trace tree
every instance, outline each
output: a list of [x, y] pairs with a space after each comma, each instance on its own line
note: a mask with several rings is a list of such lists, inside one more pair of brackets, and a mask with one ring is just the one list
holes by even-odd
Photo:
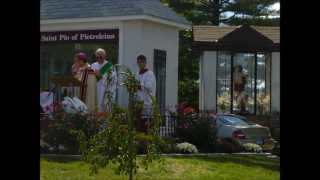
[[179, 53], [179, 61], [178, 80], [179, 78], [178, 85], [179, 89], [178, 94], [178, 101], [181, 102], [188, 102], [192, 107], [196, 109], [199, 107], [198, 104], [198, 92], [199, 94], [198, 88], [199, 84], [198, 83], [199, 75], [198, 71], [199, 69], [198, 56], [191, 51], [192, 41], [192, 36], [191, 38], [192, 32], [190, 31], [182, 31], [180, 32]]
[[149, 122], [146, 134], [142, 132], [137, 132], [135, 126], [143, 106], [143, 102], [135, 100], [135, 97], [138, 90], [139, 83], [130, 69], [122, 65], [116, 65], [113, 67], [117, 70], [121, 85], [125, 86], [129, 94], [129, 104], [128, 108], [122, 108], [113, 103], [113, 110], [105, 119], [101, 119], [108, 125], [92, 136], [88, 138], [83, 131], [78, 131], [78, 137], [80, 141], [80, 148], [83, 156], [83, 160], [91, 165], [91, 173], [97, 173], [99, 168], [105, 167], [109, 164], [116, 164], [118, 167], [116, 171], [118, 174], [123, 173], [127, 175], [129, 180], [132, 180], [137, 171], [139, 163], [137, 161], [137, 151], [139, 143], [142, 141], [146, 143], [146, 154], [140, 163], [147, 169], [149, 164], [155, 160], [160, 160], [160, 145], [163, 143], [159, 134], [159, 128], [161, 120], [159, 109], [154, 97], [152, 95], [152, 113]]
[[[279, 15], [279, 11], [271, 10], [269, 7], [274, 4], [281, 1], [277, 0], [161, 0], [164, 4], [172, 8], [178, 13], [184, 16], [187, 20], [191, 21], [195, 25], [218, 25], [221, 23], [232, 25], [233, 20], [241, 18], [243, 20], [257, 19], [269, 21], [271, 19], [265, 18], [271, 15]], [[226, 15], [228, 12], [229, 16]]]

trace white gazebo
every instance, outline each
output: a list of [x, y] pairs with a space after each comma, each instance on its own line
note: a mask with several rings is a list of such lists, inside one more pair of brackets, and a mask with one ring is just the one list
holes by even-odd
[[224, 112], [233, 113], [239, 111], [244, 111], [251, 114], [264, 114], [272, 112], [280, 112], [280, 27], [266, 27], [242, 25], [244, 26], [228, 26], [224, 27], [214, 26], [193, 26], [194, 50], [201, 54], [200, 61], [200, 84], [199, 105], [200, 110], [214, 110], [218, 112]]
[[[46, 44], [49, 46], [56, 43], [64, 44], [65, 43], [74, 44], [81, 47], [81, 43], [109, 43], [114, 44], [117, 49], [117, 63], [124, 64], [134, 71], [138, 70], [136, 63], [136, 57], [140, 54], [144, 54], [147, 58], [148, 67], [155, 72], [157, 80], [157, 97], [161, 106], [175, 105], [177, 103], [178, 85], [178, 66], [179, 30], [190, 28], [190, 23], [183, 18], [179, 16], [171, 9], [161, 4], [159, 0], [68, 0], [64, 1], [58, 0], [41, 0], [41, 19], [40, 23], [41, 39], [41, 44]], [[120, 89], [118, 93], [118, 103], [122, 105], [127, 105], [127, 99], [126, 94]], [[42, 81], [47, 81], [44, 77]]]

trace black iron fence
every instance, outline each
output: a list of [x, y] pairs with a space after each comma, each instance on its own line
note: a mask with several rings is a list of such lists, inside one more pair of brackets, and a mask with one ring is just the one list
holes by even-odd
[[[180, 121], [181, 123], [184, 119], [188, 119], [190, 121], [195, 121], [203, 119], [211, 118], [213, 121], [212, 117], [214, 116], [214, 112], [212, 111], [208, 111], [194, 112], [187, 114], [179, 113], [175, 111], [171, 109], [170, 111], [169, 108], [160, 109], [160, 114], [161, 118], [159, 130], [159, 135], [163, 137], [176, 137], [176, 130], [179, 124]], [[41, 113], [40, 114], [40, 121], [41, 129], [46, 129], [50, 123], [54, 123], [54, 121], [60, 119], [64, 119], [66, 113], [59, 111], [61, 112], [56, 112], [51, 114]], [[152, 121], [153, 118], [149, 115], [144, 115], [144, 118], [148, 119], [148, 121]], [[146, 111], [150, 113], [151, 113], [151, 109], [150, 111]], [[94, 117], [94, 113], [92, 113], [93, 115]]]
[[215, 120], [214, 115], [215, 117], [215, 111], [209, 110], [205, 110], [198, 112], [192, 112], [186, 113], [167, 110], [171, 108], [166, 108], [161, 110], [160, 111], [161, 117], [160, 132], [160, 136], [165, 137], [176, 137], [176, 131], [180, 123], [186, 120], [195, 122], [197, 121], [208, 120], [212, 121], [213, 125], [215, 124]]

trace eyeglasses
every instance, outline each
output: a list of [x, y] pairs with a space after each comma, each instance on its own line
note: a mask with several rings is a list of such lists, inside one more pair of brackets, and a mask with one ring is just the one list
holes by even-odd
[[101, 56], [96, 56], [96, 59], [103, 59], [103, 57]]

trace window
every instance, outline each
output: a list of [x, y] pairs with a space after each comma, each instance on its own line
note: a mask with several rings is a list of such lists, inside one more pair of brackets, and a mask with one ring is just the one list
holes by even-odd
[[224, 124], [227, 125], [240, 125], [238, 126], [244, 125], [248, 125], [246, 122], [239, 118], [231, 116], [224, 116], [220, 117], [220, 121]]
[[218, 112], [230, 112], [231, 104], [231, 100], [230, 102], [231, 96], [231, 54], [227, 52], [218, 52], [217, 71], [217, 105]]
[[93, 43], [41, 43], [40, 50], [40, 89], [46, 90], [51, 88], [49, 81], [49, 77], [56, 75], [71, 75], [71, 67], [73, 63], [74, 54], [79, 50], [86, 53], [88, 56], [88, 63], [90, 64], [95, 61], [95, 57], [94, 53], [97, 48], [102, 48], [106, 50], [108, 57], [113, 63], [117, 63], [118, 57], [118, 53], [117, 44]]
[[56, 75], [69, 75], [71, 74], [70, 69], [73, 62], [73, 58], [74, 48], [72, 44], [41, 44], [40, 51], [40, 88], [46, 90], [50, 89], [51, 87], [49, 83], [49, 77]]
[[255, 99], [254, 101], [255, 95], [255, 54], [247, 53], [236, 53], [233, 58], [233, 68], [232, 66], [233, 82], [232, 86], [233, 92], [233, 107], [232, 111], [235, 112], [245, 112], [254, 113]]
[[217, 90], [217, 110], [219, 113], [224, 112], [239, 113], [262, 114], [266, 114], [270, 112], [270, 94], [271, 72], [270, 68], [271, 66], [271, 57], [270, 53], [240, 53], [222, 52], [218, 52], [217, 65], [217, 80], [216, 84]]
[[271, 77], [270, 64], [271, 58], [269, 54], [258, 53], [257, 56], [257, 108], [257, 114], [265, 114], [269, 112], [270, 112], [270, 82]]
[[166, 51], [154, 49], [154, 69], [156, 81], [156, 98], [160, 108], [162, 111], [165, 107], [165, 103], [166, 79]]

